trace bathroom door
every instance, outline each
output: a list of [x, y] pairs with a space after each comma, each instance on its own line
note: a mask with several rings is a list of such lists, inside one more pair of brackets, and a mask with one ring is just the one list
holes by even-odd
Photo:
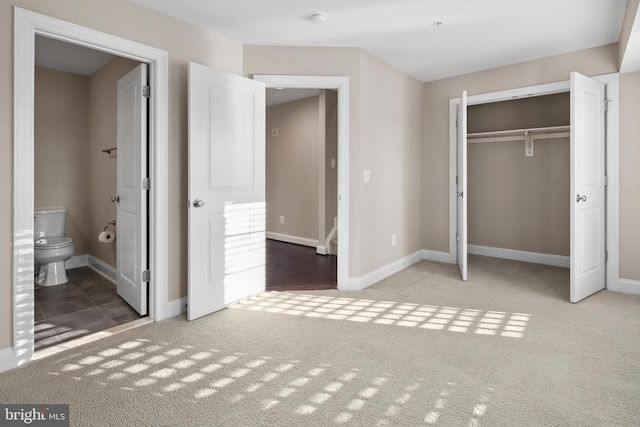
[[141, 315], [147, 315], [147, 301], [148, 283], [142, 280], [143, 271], [147, 269], [147, 193], [143, 185], [143, 180], [148, 177], [147, 170], [147, 114], [148, 102], [143, 92], [147, 82], [147, 64], [141, 64], [118, 82], [117, 90], [117, 193], [119, 198], [117, 212], [117, 293]]
[[263, 83], [191, 63], [189, 69], [189, 101], [188, 210], [188, 319], [192, 320], [221, 309], [265, 290], [265, 235], [266, 217], [265, 194], [265, 87]]

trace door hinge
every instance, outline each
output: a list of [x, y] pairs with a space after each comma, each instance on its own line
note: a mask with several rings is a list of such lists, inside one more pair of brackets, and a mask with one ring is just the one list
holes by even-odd
[[460, 241], [459, 234], [456, 234], [456, 242], [459, 242]]
[[150, 86], [143, 86], [142, 89], [142, 96], [148, 98], [150, 97]]
[[142, 189], [145, 190], [150, 190], [150, 178], [143, 178], [142, 183]]
[[605, 99], [604, 102], [605, 106], [604, 107], [604, 111], [607, 112], [608, 112], [609, 107], [608, 107], [610, 102], [611, 102], [613, 101], [609, 99]]
[[456, 185], [459, 184], [459, 178], [460, 177], [456, 176]]
[[605, 262], [608, 262], [608, 250], [605, 250]]
[[604, 185], [605, 187], [608, 186], [608, 177], [609, 176], [605, 175], [604, 180]]
[[145, 282], [150, 282], [150, 270], [144, 270], [142, 273], [142, 281]]

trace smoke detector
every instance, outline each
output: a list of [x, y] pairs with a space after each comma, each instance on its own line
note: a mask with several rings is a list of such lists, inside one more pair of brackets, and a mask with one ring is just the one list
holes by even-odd
[[319, 12], [315, 12], [311, 14], [310, 19], [312, 23], [317, 25], [322, 24], [325, 22], [327, 16], [325, 13]]

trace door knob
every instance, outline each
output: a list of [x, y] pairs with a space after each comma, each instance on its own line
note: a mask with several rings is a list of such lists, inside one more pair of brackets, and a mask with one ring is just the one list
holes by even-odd
[[115, 195], [117, 196], [112, 196], [111, 198], [111, 202], [118, 202], [119, 204], [119, 195]]
[[576, 202], [580, 202], [581, 201], [585, 202], [587, 201], [587, 197], [586, 195], [582, 196], [581, 197], [578, 193], [576, 197]]
[[195, 199], [193, 203], [193, 205], [195, 208], [199, 208], [204, 206], [204, 201], [199, 199]]

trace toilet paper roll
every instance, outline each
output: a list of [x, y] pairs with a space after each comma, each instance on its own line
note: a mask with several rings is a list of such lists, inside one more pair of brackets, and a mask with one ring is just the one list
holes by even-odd
[[100, 233], [98, 237], [98, 241], [104, 243], [110, 243], [114, 241], [116, 237], [114, 232], [110, 231], [104, 231]]

